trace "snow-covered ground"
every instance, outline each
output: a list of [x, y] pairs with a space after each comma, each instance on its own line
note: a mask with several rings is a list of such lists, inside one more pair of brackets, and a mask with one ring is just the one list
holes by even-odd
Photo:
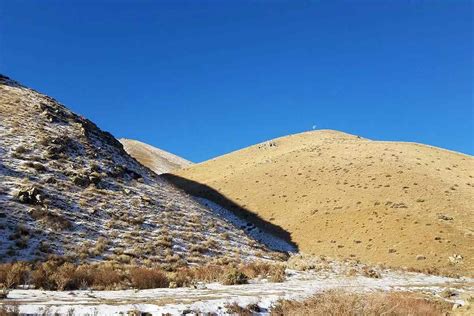
[[258, 241], [264, 244], [269, 248], [273, 250], [293, 253], [297, 251], [294, 246], [284, 240], [263, 231], [250, 222], [246, 221], [239, 217], [229, 210], [209, 200], [198, 197], [194, 197], [200, 204], [205, 206], [212, 210], [215, 214], [231, 223], [235, 226], [243, 229], [249, 236]]
[[[226, 304], [236, 302], [242, 307], [255, 302], [262, 310], [261, 315], [267, 315], [269, 307], [280, 298], [293, 299], [301, 299], [326, 290], [337, 289], [359, 292], [380, 291], [415, 291], [437, 295], [446, 289], [452, 289], [461, 294], [474, 291], [474, 279], [457, 279], [419, 274], [387, 271], [382, 274], [382, 278], [376, 279], [359, 276], [355, 277], [339, 276], [332, 272], [299, 272], [287, 270], [288, 280], [282, 283], [270, 283], [265, 280], [259, 280], [245, 285], [225, 286], [217, 283], [207, 284], [192, 288], [109, 291], [66, 291], [62, 292], [35, 290], [14, 290], [10, 292], [7, 299], [0, 302], [2, 304], [18, 304], [20, 313], [36, 314], [45, 312], [75, 315], [111, 315], [126, 314], [131, 311], [149, 312], [153, 315], [160, 315], [167, 313], [174, 315], [211, 312], [221, 315], [226, 315]], [[452, 303], [465, 304], [460, 298], [455, 297]]]

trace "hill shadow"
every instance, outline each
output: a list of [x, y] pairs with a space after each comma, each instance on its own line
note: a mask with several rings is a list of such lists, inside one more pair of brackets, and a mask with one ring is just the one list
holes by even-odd
[[265, 220], [250, 210], [240, 206], [211, 187], [201, 183], [188, 179], [172, 174], [166, 173], [159, 176], [164, 179], [177, 188], [193, 196], [204, 198], [221, 206], [230, 211], [238, 217], [253, 224], [258, 228], [267, 233], [277, 237], [288, 243], [290, 245], [298, 252], [298, 247], [292, 240], [290, 233], [279, 226]]

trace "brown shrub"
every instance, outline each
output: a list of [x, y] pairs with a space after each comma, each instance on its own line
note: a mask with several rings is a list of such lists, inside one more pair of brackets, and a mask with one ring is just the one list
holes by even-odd
[[[208, 265], [204, 266], [200, 266], [192, 268], [186, 268], [187, 272], [186, 272], [192, 280], [200, 281], [205, 282], [215, 282], [221, 280], [222, 276], [225, 272], [225, 268], [221, 266], [213, 265]], [[181, 272], [184, 272], [182, 268]]]
[[253, 307], [253, 305], [248, 305], [250, 306], [242, 307], [235, 302], [233, 303], [224, 305], [228, 314], [232, 315], [245, 316], [250, 316], [254, 315], [254, 312], [258, 312]]
[[43, 172], [47, 170], [47, 168], [42, 164], [41, 163], [28, 161], [23, 164], [26, 167], [31, 168], [39, 172]]
[[41, 288], [47, 290], [66, 290], [84, 289], [89, 287], [93, 287], [99, 289], [111, 289], [122, 283], [124, 278], [123, 274], [115, 270], [110, 266], [106, 264], [95, 265], [87, 264], [76, 266], [70, 263], [65, 263], [55, 260], [50, 260], [36, 266], [32, 274], [32, 282], [37, 288]]
[[39, 288], [47, 290], [53, 290], [56, 288], [56, 284], [53, 279], [52, 275], [53, 276], [57, 269], [59, 264], [57, 261], [49, 260], [36, 266], [32, 273], [32, 284], [34, 284], [36, 288]]
[[21, 145], [20, 145], [14, 149], [14, 151], [16, 154], [20, 154], [27, 153], [29, 151], [25, 146]]
[[131, 282], [133, 287], [140, 289], [161, 288], [165, 288], [169, 286], [169, 280], [165, 273], [159, 269], [153, 268], [143, 268], [139, 267], [130, 269], [129, 273]]
[[5, 264], [0, 264], [0, 284], [6, 284], [7, 275], [11, 269], [12, 264], [10, 263], [3, 263]]
[[57, 290], [62, 291], [66, 289], [66, 288], [71, 289], [77, 289], [78, 287], [75, 283], [75, 277], [76, 267], [71, 263], [64, 263], [63, 265], [58, 268], [56, 272], [51, 276], [53, 280], [56, 285]]
[[285, 281], [286, 280], [285, 267], [282, 265], [276, 265], [272, 266], [269, 272], [269, 278], [270, 282], [280, 283]]
[[268, 263], [264, 262], [254, 262], [239, 266], [239, 269], [250, 278], [255, 278], [260, 276], [264, 277], [268, 275], [272, 267], [272, 265]]
[[4, 284], [7, 288], [13, 288], [19, 285], [25, 284], [29, 283], [29, 282], [31, 271], [30, 265], [24, 262], [18, 262], [11, 265], [7, 272]]
[[205, 247], [205, 246], [199, 244], [191, 246], [189, 250], [190, 252], [194, 252], [198, 253], [203, 254], [207, 252], [208, 252], [208, 248]]
[[248, 277], [242, 272], [235, 268], [229, 268], [223, 276], [220, 282], [224, 285], [233, 285], [246, 284], [248, 281]]
[[92, 269], [90, 265], [85, 265], [83, 269], [89, 269], [88, 273], [91, 275], [89, 276], [91, 285], [97, 288], [108, 288], [106, 289], [112, 288], [120, 284], [124, 280], [124, 275], [115, 270], [112, 266], [103, 264], [105, 265], [100, 265], [96, 267], [92, 267]]
[[60, 229], [62, 230], [69, 229], [72, 225], [68, 219], [63, 216], [62, 215], [53, 213], [46, 209], [40, 208], [36, 208], [31, 210], [30, 215], [33, 219], [38, 220], [43, 220], [51, 227], [55, 229]]
[[303, 301], [280, 300], [271, 310], [271, 316], [324, 315], [344, 316], [363, 315], [390, 315], [394, 316], [415, 315], [443, 315], [451, 309], [451, 304], [443, 301], [430, 300], [413, 293], [383, 293], [361, 294], [348, 293], [335, 291], [329, 291], [313, 296], [313, 297]]
[[[180, 259], [171, 265], [163, 265], [159, 268], [146, 268], [142, 266], [138, 267], [136, 261], [126, 272], [110, 263], [75, 265], [67, 257], [50, 256], [47, 262], [28, 264], [23, 262], [11, 264], [0, 264], [0, 282], [9, 287], [13, 287], [22, 284], [33, 284], [37, 289], [52, 290], [71, 290], [93, 288], [98, 290], [109, 289], [121, 289], [131, 286], [142, 289], [152, 288], [189, 286], [195, 282], [220, 282], [226, 285], [246, 283], [249, 277], [266, 276], [273, 282], [280, 282], [284, 280], [284, 266], [261, 263], [253, 263], [239, 266], [231, 265], [221, 265], [211, 264], [203, 266], [189, 267], [183, 267], [186, 263]], [[149, 266], [153, 265], [152, 260], [148, 261]]]

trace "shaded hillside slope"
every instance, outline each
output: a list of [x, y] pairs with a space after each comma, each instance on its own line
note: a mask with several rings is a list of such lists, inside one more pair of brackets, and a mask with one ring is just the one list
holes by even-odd
[[20, 85], [6, 77], [0, 76], [0, 261], [43, 259], [50, 254], [67, 256], [76, 261], [88, 261], [105, 260], [122, 263], [135, 262], [168, 265], [208, 262], [216, 258], [243, 259], [273, 255], [238, 229], [217, 217], [212, 211], [202, 206], [158, 177], [127, 154], [120, 143], [111, 134], [102, 131], [90, 121], [73, 113], [53, 99]]
[[119, 140], [122, 144], [126, 152], [137, 160], [142, 164], [158, 174], [166, 173], [179, 168], [190, 166], [192, 162], [170, 153], [152, 146], [136, 140], [126, 139], [123, 138]]
[[225, 197], [215, 201], [238, 212], [238, 207], [256, 214], [264, 220], [281, 227], [290, 233], [293, 240], [302, 252], [341, 258], [350, 258], [373, 264], [382, 263], [392, 266], [422, 269], [436, 269], [448, 273], [474, 274], [474, 212], [474, 157], [433, 147], [412, 143], [374, 141], [335, 131], [324, 130], [298, 134], [280, 138], [253, 146], [177, 171], [167, 177], [177, 185], [190, 193], [208, 198]]

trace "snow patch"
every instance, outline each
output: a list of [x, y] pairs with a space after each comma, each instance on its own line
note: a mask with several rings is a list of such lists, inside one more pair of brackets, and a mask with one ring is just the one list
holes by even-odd
[[[68, 291], [14, 290], [10, 292], [8, 299], [2, 300], [0, 304], [18, 304], [20, 313], [31, 314], [41, 314], [46, 310], [50, 313], [54, 313], [78, 315], [113, 315], [126, 314], [130, 311], [146, 312], [155, 315], [161, 315], [167, 313], [174, 315], [205, 313], [214, 313], [218, 315], [228, 315], [225, 306], [235, 302], [241, 306], [246, 306], [250, 304], [257, 304], [261, 310], [260, 315], [268, 315], [270, 307], [279, 299], [289, 299], [300, 300], [321, 292], [334, 289], [357, 292], [388, 291], [408, 291], [430, 293], [435, 296], [439, 296], [442, 291], [448, 288], [452, 288], [461, 293], [474, 292], [474, 279], [461, 278], [457, 279], [413, 273], [386, 271], [380, 279], [367, 278], [363, 276], [355, 277], [346, 277], [333, 272], [301, 272], [287, 270], [288, 280], [282, 283], [270, 283], [265, 280], [259, 280], [244, 285], [226, 286], [216, 283], [207, 284], [201, 288], [154, 289], [144, 290], [101, 291]], [[458, 299], [451, 302], [463, 305], [464, 301]]]
[[223, 218], [237, 227], [244, 230], [249, 236], [258, 241], [266, 245], [270, 249], [278, 251], [295, 253], [297, 250], [294, 246], [282, 239], [263, 231], [252, 223], [245, 220], [237, 216], [229, 210], [205, 198], [195, 197], [196, 201], [212, 210], [215, 214]]

